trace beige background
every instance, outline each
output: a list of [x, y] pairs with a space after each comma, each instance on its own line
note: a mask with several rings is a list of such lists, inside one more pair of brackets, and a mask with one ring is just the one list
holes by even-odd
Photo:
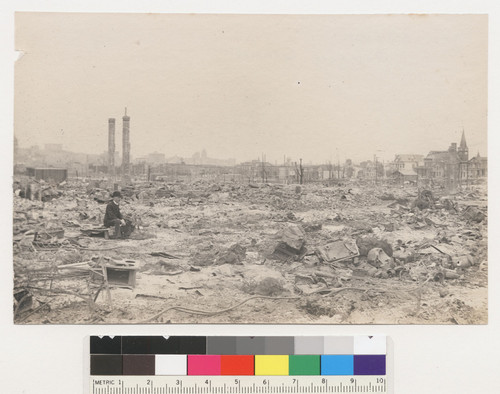
[[[0, 312], [2, 338], [0, 363], [2, 391], [10, 393], [56, 393], [81, 392], [83, 377], [83, 340], [86, 335], [95, 334], [151, 335], [178, 334], [216, 335], [223, 333], [234, 335], [295, 335], [299, 334], [322, 335], [384, 333], [392, 337], [395, 343], [396, 392], [413, 393], [431, 392], [442, 393], [498, 392], [500, 388], [497, 355], [500, 349], [499, 294], [498, 280], [500, 271], [498, 264], [490, 264], [490, 325], [460, 327], [448, 326], [406, 327], [402, 326], [294, 327], [244, 326], [240, 327], [220, 326], [184, 327], [134, 326], [87, 327], [59, 326], [44, 327], [22, 326], [14, 327], [12, 323], [12, 283], [11, 244], [11, 221], [6, 219], [7, 223], [0, 227], [2, 244], [2, 260], [0, 294], [2, 300]], [[126, 11], [211, 12], [265, 12], [269, 13], [290, 12], [300, 13], [315, 12], [376, 12], [381, 13], [419, 11], [442, 12], [491, 12], [490, 25], [489, 130], [489, 141], [491, 174], [495, 174], [499, 163], [494, 154], [499, 147], [499, 113], [495, 109], [500, 107], [499, 87], [500, 53], [500, 27], [499, 23], [500, 13], [493, 1], [440, 1], [420, 1], [418, 8], [408, 1], [393, 2], [382, 1], [376, 6], [370, 1], [348, 1], [335, 3], [310, 1], [305, 4], [285, 2], [255, 1], [250, 5], [232, 5], [228, 2], [212, 1], [210, 6], [197, 2], [173, 2], [167, 7], [159, 1], [145, 7], [144, 2], [123, 1], [110, 3], [88, 0], [84, 5], [68, 7], [67, 1], [45, 1], [43, 8], [37, 1], [17, 1], [15, 6], [3, 3], [0, 25], [2, 52], [0, 74], [2, 82], [2, 116], [0, 120], [5, 142], [2, 147], [3, 165], [0, 170], [2, 185], [9, 185], [12, 176], [13, 72], [13, 9], [73, 10]], [[490, 211], [490, 234], [491, 240], [498, 239], [498, 204], [491, 204]], [[9, 218], [12, 205], [10, 193], [2, 194], [3, 217]], [[490, 201], [498, 201], [498, 177], [490, 177]], [[490, 242], [491, 262], [499, 255], [498, 243]]]
[[137, 158], [157, 150], [171, 156], [188, 157], [205, 148], [210, 157], [248, 161], [266, 154], [267, 161], [282, 163], [284, 155], [318, 164], [350, 158], [357, 162], [372, 158], [375, 153], [382, 160], [393, 160], [395, 154], [408, 153], [426, 154], [431, 150], [446, 150], [451, 142], [459, 142], [463, 129], [466, 134], [470, 155], [487, 155], [487, 15], [257, 15], [61, 14], [19, 13], [16, 18], [16, 49], [25, 52], [15, 67], [15, 134], [21, 147], [61, 142], [67, 150], [87, 153], [104, 152], [107, 148], [107, 117], [121, 118], [126, 105], [131, 119], [131, 154]]

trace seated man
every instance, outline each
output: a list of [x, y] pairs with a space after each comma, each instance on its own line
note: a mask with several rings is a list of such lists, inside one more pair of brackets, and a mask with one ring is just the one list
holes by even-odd
[[106, 208], [104, 219], [104, 227], [114, 227], [115, 229], [114, 238], [122, 238], [122, 231], [121, 227], [126, 225], [126, 222], [122, 215], [120, 211], [119, 204], [122, 197], [120, 191], [115, 191], [112, 195], [112, 201], [109, 202]]

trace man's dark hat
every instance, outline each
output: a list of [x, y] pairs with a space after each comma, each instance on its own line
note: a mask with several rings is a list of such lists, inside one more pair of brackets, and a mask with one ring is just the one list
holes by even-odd
[[114, 191], [112, 195], [112, 198], [117, 197], [123, 198], [122, 197], [122, 196], [120, 192], [118, 191]]

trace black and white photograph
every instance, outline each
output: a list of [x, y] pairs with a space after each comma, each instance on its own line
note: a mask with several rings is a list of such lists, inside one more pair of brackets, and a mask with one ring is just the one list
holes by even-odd
[[488, 16], [484, 14], [392, 14], [380, 15], [84, 13], [18, 12], [15, 16], [15, 48], [20, 54], [14, 68], [13, 258], [13, 323], [18, 325], [103, 324], [297, 324], [486, 325], [488, 321]]

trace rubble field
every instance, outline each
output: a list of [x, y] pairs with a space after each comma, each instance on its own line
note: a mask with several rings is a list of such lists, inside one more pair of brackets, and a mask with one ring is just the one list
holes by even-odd
[[308, 324], [487, 324], [487, 186], [475, 185], [451, 194], [442, 189], [420, 190], [413, 186], [363, 185], [354, 183], [332, 186], [317, 184], [296, 185], [219, 183], [209, 181], [158, 183], [138, 182], [122, 189], [121, 212], [135, 224], [135, 230], [127, 240], [107, 239], [102, 224], [105, 208], [110, 196], [103, 182], [69, 181], [59, 185], [42, 185], [38, 201], [14, 196], [13, 233], [14, 292], [13, 303], [14, 322], [20, 324], [221, 323]]

